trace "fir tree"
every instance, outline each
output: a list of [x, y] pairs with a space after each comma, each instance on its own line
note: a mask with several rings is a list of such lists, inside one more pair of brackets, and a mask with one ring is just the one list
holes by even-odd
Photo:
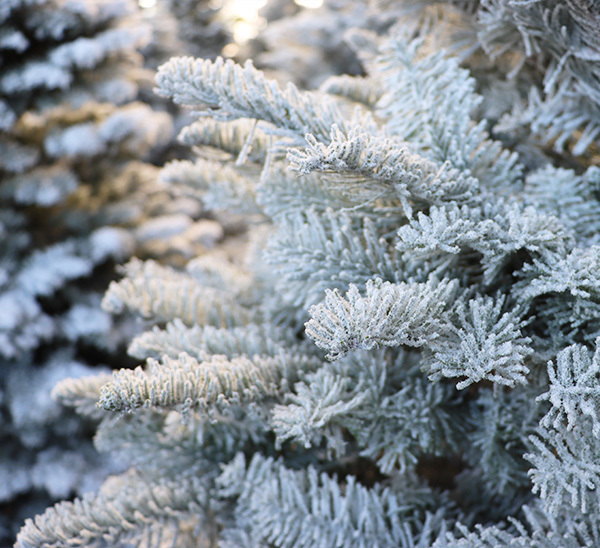
[[[459, 13], [466, 24], [504, 6], [518, 21], [532, 10], [563, 16], [553, 1], [437, 6], [439, 18], [422, 25], [423, 11], [403, 2], [406, 13], [384, 39], [363, 30], [349, 36], [365, 64], [367, 78], [333, 78], [316, 91], [302, 91], [292, 84], [282, 88], [250, 64], [177, 57], [158, 69], [157, 92], [198, 111], [199, 119], [181, 136], [199, 152], [198, 160], [168, 165], [164, 177], [181, 191], [250, 219], [244, 259], [217, 252], [192, 260], [181, 271], [152, 262], [129, 262], [123, 279], [110, 285], [102, 303], [108, 312], [135, 311], [157, 325], [133, 340], [129, 352], [146, 363], [107, 378], [63, 380], [55, 389], [56, 397], [82, 414], [100, 418], [96, 447], [122, 456], [131, 468], [107, 481], [98, 493], [56, 505], [23, 526], [15, 547], [90, 546], [350, 547], [368, 546], [437, 548], [588, 547], [600, 544], [598, 442], [599, 248], [593, 222], [597, 215], [600, 172], [593, 164], [597, 142], [565, 125], [561, 129], [571, 166], [553, 164], [538, 133], [551, 139], [554, 129], [528, 123], [501, 142], [490, 135], [498, 121], [480, 94], [482, 71], [462, 67], [479, 43], [474, 32], [467, 54], [456, 40], [453, 55], [437, 49], [430, 30], [446, 29], [449, 44], [457, 35], [448, 14]], [[538, 68], [541, 75], [563, 70], [551, 62]], [[570, 96], [554, 95], [563, 111], [568, 112]], [[588, 35], [585, 18], [570, 42]], [[522, 144], [526, 163], [514, 152]], [[536, 31], [522, 24], [523, 37]], [[561, 43], [551, 32], [543, 40]]]
[[91, 442], [95, 422], [80, 419], [50, 397], [52, 387], [61, 379], [109, 372], [104, 363], [115, 364], [126, 343], [139, 329], [131, 319], [114, 320], [99, 305], [108, 280], [115, 278], [114, 265], [132, 256], [165, 256], [165, 239], [171, 236], [170, 254], [188, 259], [223, 236], [222, 228], [211, 221], [208, 226], [195, 222], [204, 212], [198, 202], [171, 199], [168, 190], [158, 180], [159, 169], [152, 164], [173, 135], [171, 116], [137, 100], [145, 82], [152, 82], [152, 72], [145, 70], [139, 50], [148, 42], [151, 30], [133, 0], [21, 1], [0, 1], [0, 294], [0, 517], [0, 545], [11, 543], [24, 519], [56, 501], [96, 489], [116, 463], [97, 453]]

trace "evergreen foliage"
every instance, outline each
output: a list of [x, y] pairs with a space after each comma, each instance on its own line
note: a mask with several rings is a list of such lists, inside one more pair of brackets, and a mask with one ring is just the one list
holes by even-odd
[[[157, 92], [195, 109], [201, 120], [182, 134], [198, 153], [200, 161], [170, 164], [164, 177], [189, 195], [248, 216], [246, 253], [230, 257], [218, 251], [190, 262], [185, 270], [134, 260], [125, 265], [123, 279], [110, 285], [103, 302], [107, 311], [133, 310], [155, 326], [134, 340], [129, 351], [146, 363], [97, 380], [67, 379], [54, 388], [55, 397], [81, 414], [100, 417], [96, 447], [124, 458], [130, 471], [111, 477], [97, 493], [51, 508], [22, 527], [15, 548], [67, 546], [202, 546], [276, 548], [382, 546], [414, 548], [586, 548], [600, 544], [598, 497], [600, 491], [598, 398], [599, 264], [595, 219], [599, 201], [594, 96], [599, 93], [594, 3], [585, 1], [373, 2], [379, 16], [394, 23], [385, 37], [359, 30], [350, 36], [367, 73], [350, 84], [349, 76], [328, 81], [316, 92], [281, 86], [248, 63], [241, 67], [230, 60], [174, 58], [157, 71]], [[515, 108], [527, 113], [518, 125], [501, 103], [494, 110], [490, 88], [502, 81]], [[584, 87], [589, 87], [577, 125], [567, 122]], [[561, 114], [544, 123], [549, 111]]]

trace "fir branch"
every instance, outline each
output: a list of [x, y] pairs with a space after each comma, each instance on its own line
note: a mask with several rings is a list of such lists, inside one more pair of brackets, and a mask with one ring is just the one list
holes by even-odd
[[479, 221], [481, 216], [466, 206], [459, 207], [453, 204], [441, 207], [432, 206], [427, 214], [418, 211], [416, 218], [410, 219], [409, 223], [400, 227], [398, 231], [398, 241], [395, 248], [405, 255], [406, 259], [417, 256], [420, 260], [430, 260], [437, 257], [441, 254], [458, 254], [465, 248], [471, 246], [480, 239], [482, 227]]
[[96, 34], [91, 38], [83, 36], [72, 41], [64, 43], [53, 49], [48, 56], [48, 60], [51, 65], [72, 70], [92, 69], [100, 64], [109, 56], [123, 50], [135, 49], [149, 43], [151, 30], [149, 25], [139, 24], [136, 28], [118, 27], [110, 28]]
[[[533, 88], [530, 94], [528, 106], [518, 123], [529, 123], [532, 130], [542, 138], [545, 143], [552, 143], [554, 150], [564, 153], [567, 143], [572, 151], [573, 155], [583, 155], [600, 140], [600, 97], [595, 84], [590, 85], [575, 79], [565, 79], [557, 89], [547, 95], [542, 99], [539, 93]], [[596, 53], [595, 65], [600, 61], [600, 54]], [[500, 129], [508, 127], [504, 119]], [[600, 77], [600, 72], [596, 71], [596, 78]], [[590, 76], [582, 74], [584, 79]]]
[[434, 497], [427, 489], [408, 479], [403, 489], [394, 490], [377, 487], [370, 489], [359, 484], [353, 476], [346, 476], [342, 491], [337, 478], [318, 473], [312, 466], [296, 471], [288, 469], [281, 463], [256, 454], [246, 468], [244, 457], [240, 454], [233, 462], [226, 466], [217, 481], [222, 497], [237, 497], [236, 519], [238, 526], [250, 531], [251, 536], [255, 536], [278, 548], [295, 548], [313, 546], [316, 538], [322, 546], [346, 546], [350, 548], [371, 545], [389, 548], [426, 546], [439, 531], [443, 512], [429, 513]]
[[369, 107], [374, 107], [381, 98], [383, 94], [382, 90], [372, 78], [368, 78], [344, 74], [329, 77], [318, 87], [321, 91], [328, 94], [341, 96], [355, 102], [363, 104]]
[[355, 127], [346, 133], [341, 131], [337, 125], [332, 125], [329, 145], [325, 145], [309, 134], [305, 137], [309, 145], [305, 150], [289, 149], [288, 156], [292, 169], [305, 174], [314, 171], [331, 172], [342, 175], [352, 174], [366, 177], [365, 181], [350, 186], [349, 192], [344, 189], [347, 184], [342, 178], [334, 187], [337, 192], [351, 194], [352, 200], [359, 204], [391, 195], [400, 200], [405, 213], [409, 217], [413, 216], [411, 202], [430, 204], [437, 204], [447, 201], [463, 202], [468, 201], [478, 192], [478, 181], [466, 173], [453, 168], [450, 163], [437, 163], [416, 154], [402, 142], [368, 134], [359, 127]]
[[600, 236], [596, 228], [600, 222], [600, 203], [596, 195], [596, 191], [600, 178], [600, 168], [593, 166], [589, 167], [583, 175], [577, 175], [573, 169], [556, 168], [550, 164], [528, 174], [526, 178], [525, 193], [524, 197], [530, 205], [543, 209], [550, 214], [557, 216], [565, 227], [572, 230], [577, 241], [582, 246], [600, 243]]
[[477, 248], [484, 256], [482, 263], [486, 269], [486, 277], [491, 280], [507, 261], [518, 252], [526, 251], [532, 261], [540, 257], [563, 257], [569, 253], [573, 246], [573, 237], [554, 216], [541, 214], [533, 207], [522, 208], [515, 203], [507, 208], [503, 218], [495, 218], [495, 224], [490, 226], [488, 236], [488, 242], [481, 241]]
[[41, 166], [30, 170], [25, 174], [6, 178], [0, 190], [0, 197], [5, 198], [11, 197], [19, 204], [47, 206], [58, 204], [76, 189], [79, 182], [75, 174], [59, 161], [53, 166]]
[[102, 388], [99, 406], [110, 411], [134, 411], [142, 407], [173, 409], [184, 412], [195, 407], [204, 412], [210, 412], [210, 407], [225, 408], [233, 404], [242, 404], [279, 396], [287, 383], [294, 380], [301, 370], [315, 367], [320, 361], [303, 356], [290, 355], [283, 352], [274, 357], [239, 357], [229, 359], [222, 355], [204, 356], [201, 362], [184, 353], [180, 354], [177, 360], [164, 355], [160, 362], [149, 358], [146, 368], [138, 367], [134, 370], [124, 369], [114, 373], [113, 380]]
[[360, 425], [348, 425], [361, 446], [361, 455], [373, 459], [383, 474], [404, 474], [416, 468], [420, 459], [424, 457], [451, 455], [456, 452], [464, 441], [467, 424], [459, 418], [462, 416], [459, 405], [461, 397], [452, 386], [439, 383], [434, 384], [419, 376], [411, 376], [405, 381], [400, 389], [394, 392], [388, 389], [380, 394], [357, 414], [362, 420]]
[[492, 189], [509, 188], [519, 179], [522, 169], [517, 163], [517, 156], [502, 149], [499, 143], [489, 139], [485, 129], [485, 121], [475, 124], [470, 115], [482, 99], [474, 93], [475, 82], [464, 69], [459, 68], [457, 59], [448, 58], [441, 52], [424, 54], [421, 49], [423, 41], [419, 39], [411, 40], [401, 33], [396, 39], [388, 41], [384, 46], [375, 66], [378, 76], [382, 79], [387, 90], [378, 105], [380, 114], [388, 121], [387, 126], [391, 133], [416, 146], [419, 152], [440, 164], [448, 161], [453, 168], [467, 172], [478, 180], [481, 186]]
[[548, 428], [540, 424], [537, 434], [529, 437], [536, 451], [523, 456], [534, 465], [528, 472], [533, 482], [533, 493], [539, 493], [550, 513], [558, 514], [566, 501], [583, 513], [594, 512], [600, 502], [600, 467], [597, 456], [600, 451], [600, 438], [593, 435], [593, 425], [590, 417], [580, 417], [576, 424], [569, 429], [563, 424], [552, 425]]
[[535, 386], [528, 385], [510, 390], [499, 390], [480, 388], [479, 396], [473, 406], [466, 435], [468, 445], [471, 449], [466, 456], [472, 468], [481, 470], [482, 474], [479, 480], [485, 482], [485, 489], [490, 493], [508, 495], [516, 490], [530, 487], [530, 481], [527, 474], [528, 464], [523, 458], [523, 454], [531, 447], [527, 440], [537, 429], [540, 416], [543, 411], [539, 406], [533, 406], [532, 401], [537, 390]]
[[149, 478], [177, 474], [184, 470], [196, 470], [198, 475], [214, 475], [220, 462], [228, 461], [244, 448], [261, 442], [268, 429], [265, 417], [250, 410], [234, 407], [221, 414], [216, 412], [209, 417], [205, 413], [187, 409], [185, 416], [175, 410], [147, 409], [143, 413], [121, 414], [114, 415], [104, 410], [100, 411], [108, 416], [100, 424], [93, 443], [99, 452], [115, 454], [122, 461], [136, 468]]
[[175, 359], [180, 353], [184, 352], [197, 359], [206, 354], [221, 354], [231, 358], [242, 356], [275, 356], [285, 348], [291, 349], [297, 342], [292, 340], [287, 332], [267, 324], [258, 325], [254, 324], [227, 329], [213, 327], [209, 325], [187, 327], [180, 319], [176, 319], [163, 329], [154, 326], [152, 331], [144, 333], [134, 338], [128, 349], [130, 355], [140, 359], [151, 358], [159, 359], [163, 354]]
[[536, 80], [529, 93], [527, 109], [517, 117], [509, 116], [500, 123], [500, 130], [515, 129], [526, 124], [546, 142], [554, 142], [554, 149], [561, 151], [568, 141], [574, 155], [584, 154], [597, 139], [600, 132], [598, 117], [600, 110], [600, 95], [597, 84], [600, 73], [598, 62], [600, 58], [597, 29], [600, 18], [592, 3], [577, 0], [562, 2], [557, 0], [514, 2], [503, 0], [494, 0], [486, 3], [478, 13], [479, 23], [478, 36], [486, 52], [493, 58], [502, 56], [512, 65], [511, 76], [533, 65], [537, 68]]
[[600, 352], [597, 341], [595, 353], [591, 356], [589, 351], [584, 345], [573, 345], [562, 350], [556, 357], [556, 364], [552, 361], [548, 362], [549, 390], [538, 397], [536, 401], [548, 401], [553, 405], [541, 421], [542, 427], [560, 429], [566, 420], [567, 430], [572, 430], [583, 417], [587, 417], [592, 423], [592, 431], [595, 437], [600, 437]]
[[424, 361], [423, 368], [431, 380], [436, 381], [446, 377], [467, 377], [456, 385], [457, 389], [463, 389], [471, 384], [486, 380], [511, 387], [528, 382], [526, 376], [530, 369], [526, 366], [527, 358], [534, 351], [530, 348], [531, 338], [521, 336], [521, 329], [526, 323], [519, 318], [518, 311], [503, 312], [505, 297], [501, 296], [496, 299], [478, 296], [467, 303], [458, 301], [454, 310], [456, 317], [456, 324], [448, 328], [441, 337], [431, 343], [432, 356]]
[[123, 477], [115, 477], [105, 483], [98, 494], [90, 493], [72, 502], [61, 502], [44, 513], [26, 521], [17, 538], [15, 548], [44, 548], [73, 547], [100, 548], [108, 545], [113, 546], [124, 545], [128, 541], [137, 543], [159, 538], [161, 528], [166, 536], [176, 536], [181, 521], [195, 514], [196, 519], [203, 514], [207, 492], [207, 483], [205, 479], [184, 473], [178, 478], [159, 479], [156, 483], [148, 483], [146, 479], [132, 472]]
[[199, 158], [193, 162], [185, 160], [175, 160], [166, 164], [161, 171], [161, 180], [178, 192], [201, 200], [206, 208], [211, 209], [223, 210], [230, 209], [235, 212], [249, 214], [260, 213], [261, 209], [256, 203], [256, 186], [258, 182], [259, 174], [259, 169], [247, 169], [243, 170], [217, 161]]
[[[266, 161], [268, 152], [274, 146], [274, 139], [263, 132], [258, 125], [256, 121], [243, 118], [228, 122], [223, 122], [208, 118], [202, 118], [183, 128], [177, 138], [181, 143], [191, 147], [210, 147], [227, 154], [231, 160], [235, 160], [236, 164], [240, 164], [246, 160], [253, 163], [262, 164]], [[205, 150], [201, 148], [200, 153], [204, 154]]]
[[[514, 297], [534, 306], [536, 315], [556, 344], [564, 347], [574, 343], [586, 342], [591, 346], [600, 334], [599, 309], [600, 292], [599, 294], [598, 266], [600, 262], [600, 247], [595, 245], [588, 248], [574, 248], [569, 254], [557, 257], [549, 256], [543, 257], [525, 265], [519, 274], [523, 279], [516, 283], [513, 288]], [[542, 301], [544, 306], [538, 306]]]
[[445, 537], [440, 537], [432, 546], [432, 548], [531, 548], [534, 546], [538, 548], [538, 545], [532, 545], [530, 539], [522, 534], [515, 533], [493, 525], [485, 527], [480, 524], [475, 525], [475, 531], [469, 531], [463, 524], [456, 524], [456, 531], [451, 533], [447, 533]]
[[98, 409], [97, 402], [100, 396], [101, 391], [101, 387], [111, 380], [111, 374], [107, 372], [97, 375], [80, 378], [71, 378], [63, 380], [56, 384], [52, 391], [52, 397], [63, 405], [73, 407], [78, 414], [95, 420], [99, 420], [105, 417], [104, 411]]
[[322, 299], [323, 291], [330, 288], [347, 289], [350, 282], [364, 283], [375, 275], [399, 282], [402, 275], [402, 264], [393, 256], [385, 239], [379, 237], [376, 225], [368, 218], [362, 220], [354, 218], [345, 212], [336, 212], [330, 208], [322, 212], [313, 210], [289, 215], [279, 221], [279, 232], [268, 242], [264, 255], [267, 262], [273, 265], [282, 277], [278, 284], [286, 301], [295, 306], [301, 306], [305, 309]]
[[600, 246], [595, 245], [588, 248], [575, 248], [566, 256], [551, 256], [538, 259], [523, 269], [523, 277], [527, 278], [526, 282], [519, 282], [515, 288], [515, 293], [522, 299], [527, 300], [551, 293], [559, 293], [576, 298], [598, 302], [600, 298]]
[[78, 278], [90, 273], [94, 265], [90, 257], [86, 256], [83, 249], [78, 249], [77, 240], [68, 240], [41, 250], [35, 251], [24, 264], [15, 281], [19, 287], [32, 294], [46, 296], [50, 295], [67, 280]]
[[[494, 526], [484, 526], [478, 523], [471, 532], [463, 524], [458, 524], [455, 531], [437, 539], [431, 548], [555, 548], [559, 546], [563, 548], [586, 548], [596, 545], [599, 537], [596, 524], [589, 527], [589, 523], [583, 523], [579, 520], [572, 522], [576, 527], [569, 531], [564, 525], [554, 523], [550, 528], [546, 523], [542, 524], [534, 523], [531, 534], [524, 525], [515, 519], [510, 519], [512, 527]], [[529, 518], [531, 514], [526, 506], [525, 510]]]
[[306, 325], [306, 332], [318, 346], [327, 350], [329, 359], [336, 359], [357, 348], [370, 349], [380, 345], [391, 346], [403, 345], [420, 347], [431, 344], [447, 327], [444, 315], [456, 295], [457, 287], [456, 282], [447, 280], [408, 284], [404, 283], [394, 284], [377, 279], [366, 281], [366, 295], [362, 298], [356, 285], [351, 284], [344, 300], [337, 290], [327, 291], [324, 302], [310, 308], [312, 318]]
[[216, 251], [215, 253], [208, 253], [200, 255], [187, 263], [185, 269], [192, 277], [204, 286], [220, 289], [226, 286], [230, 293], [245, 302], [253, 302], [253, 294], [255, 290], [256, 281], [249, 270], [243, 265], [239, 265], [235, 264]]
[[249, 310], [235, 302], [226, 292], [204, 287], [190, 276], [149, 261], [145, 263], [135, 262], [128, 265], [128, 276], [119, 282], [111, 282], [102, 302], [103, 309], [113, 313], [119, 313], [126, 309], [137, 311], [145, 317], [153, 317], [167, 322], [179, 317], [185, 325], [213, 325], [219, 327], [233, 327], [247, 324], [252, 316]]
[[581, 514], [579, 510], [564, 504], [558, 516], [548, 512], [544, 507], [543, 501], [535, 498], [531, 503], [524, 506], [523, 511], [527, 526], [536, 548], [553, 548], [557, 546], [565, 546], [565, 548], [585, 548], [598, 545], [600, 541], [600, 523], [595, 513]]
[[262, 120], [275, 126], [273, 133], [297, 138], [311, 132], [327, 141], [331, 126], [343, 118], [335, 103], [324, 95], [299, 91], [293, 84], [289, 83], [283, 91], [274, 80], [269, 80], [248, 61], [243, 67], [220, 57], [213, 61], [182, 57], [173, 59], [160, 67], [156, 77], [157, 87], [156, 91], [163, 96], [172, 97], [176, 103], [199, 107], [208, 107], [206, 114], [218, 120], [226, 121], [242, 118], [250, 118]]
[[54, 65], [45, 60], [30, 60], [21, 65], [5, 71], [0, 79], [0, 92], [4, 95], [12, 95], [22, 91], [32, 91], [38, 88], [43, 88], [49, 91], [60, 90], [65, 90], [72, 84], [73, 77], [68, 68]]
[[352, 422], [352, 412], [363, 406], [371, 396], [366, 385], [360, 382], [356, 387], [351, 388], [352, 379], [334, 373], [326, 368], [320, 368], [317, 372], [307, 377], [308, 385], [304, 382], [296, 383], [293, 393], [288, 394], [287, 399], [290, 402], [286, 405], [276, 405], [273, 410], [272, 425], [277, 438], [278, 446], [291, 439], [302, 443], [306, 449], [314, 445], [318, 446], [324, 437], [327, 441], [327, 445], [331, 456], [343, 454], [344, 442], [339, 426], [346, 426]]
[[[480, 261], [484, 276], [484, 282], [489, 285], [501, 275], [503, 269], [517, 253], [526, 252], [531, 262], [541, 257], [555, 258], [564, 256], [572, 249], [573, 243], [571, 235], [558, 221], [555, 217], [540, 214], [532, 207], [522, 208], [518, 205], [501, 202], [493, 206], [465, 207], [460, 208], [453, 204], [439, 208], [431, 208], [429, 215], [421, 213], [407, 225], [401, 227], [398, 231], [397, 249], [404, 253], [405, 260], [412, 257], [427, 259], [434, 258], [439, 262], [445, 255], [472, 254], [474, 250], [481, 255]], [[456, 262], [456, 259], [448, 258], [447, 263]]]
[[257, 190], [257, 200], [263, 209], [264, 213], [276, 221], [290, 215], [296, 215], [299, 210], [312, 209], [323, 211], [330, 207], [340, 208], [350, 205], [340, 200], [341, 196], [332, 193], [330, 189], [322, 183], [319, 175], [315, 174], [306, 175], [301, 177], [291, 173], [282, 162], [276, 162], [270, 166]]

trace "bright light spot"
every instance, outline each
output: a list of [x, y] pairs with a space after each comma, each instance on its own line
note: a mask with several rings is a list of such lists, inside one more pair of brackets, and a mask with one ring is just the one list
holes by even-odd
[[237, 44], [233, 43], [228, 43], [222, 50], [222, 54], [226, 57], [234, 57], [238, 53], [240, 48]]
[[267, 0], [229, 0], [223, 4], [223, 8], [225, 15], [234, 17], [238, 19], [253, 20], [258, 18], [258, 11], [267, 4]]
[[238, 44], [242, 44], [257, 36], [260, 29], [264, 27], [265, 23], [265, 19], [259, 15], [259, 10], [266, 5], [268, 0], [222, 0], [222, 8], [220, 12], [220, 17], [232, 31], [234, 41]]
[[295, 3], [299, 6], [311, 9], [315, 9], [320, 8], [323, 4], [323, 0], [294, 0]]
[[255, 37], [258, 33], [258, 28], [247, 21], [241, 20], [237, 20], [233, 25], [233, 37], [234, 41], [238, 44], [242, 44], [246, 42]]
[[157, 0], [138, 0], [138, 3], [141, 8], [146, 9], [154, 8], [156, 6]]

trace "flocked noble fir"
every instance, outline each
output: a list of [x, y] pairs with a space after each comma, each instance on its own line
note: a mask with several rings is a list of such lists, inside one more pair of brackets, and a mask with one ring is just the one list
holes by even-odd
[[180, 235], [179, 253], [188, 259], [199, 251], [185, 231], [200, 235], [195, 220], [202, 212], [201, 205], [190, 200], [172, 200], [158, 178], [159, 169], [149, 162], [173, 136], [171, 117], [137, 100], [140, 86], [152, 81], [152, 73], [144, 70], [140, 49], [150, 37], [150, 28], [143, 22], [135, 0], [0, 0], [0, 534], [0, 546], [11, 545], [25, 518], [43, 510], [50, 503], [97, 489], [109, 469], [105, 455], [100, 457], [90, 441], [95, 427], [52, 399], [49, 393], [59, 379], [94, 374], [94, 367], [117, 359], [133, 332], [131, 322], [115, 321], [100, 306], [103, 291], [115, 275], [112, 266], [135, 253], [161, 257], [165, 251], [161, 238]]
[[479, 3], [381, 2], [380, 10], [398, 9], [398, 22], [384, 38], [359, 30], [347, 37], [364, 63], [366, 77], [332, 77], [317, 92], [277, 86], [249, 63], [242, 67], [230, 61], [175, 58], [158, 70], [157, 92], [199, 112], [199, 118], [180, 137], [199, 153], [196, 162], [172, 162], [162, 174], [182, 195], [196, 197], [209, 207], [246, 215], [250, 225], [245, 256], [229, 256], [226, 250], [198, 257], [181, 269], [135, 260], [126, 265], [124, 278], [110, 285], [102, 303], [108, 312], [134, 311], [156, 323], [153, 329], [133, 339], [128, 353], [146, 363], [105, 376], [62, 381], [53, 391], [60, 402], [100, 421], [95, 447], [127, 460], [130, 469], [107, 480], [98, 492], [55, 505], [23, 525], [16, 547], [195, 547], [576, 548], [600, 546], [600, 241], [600, 171], [598, 164], [598, 3], [582, 0], [559, 2], [491, 0]]

